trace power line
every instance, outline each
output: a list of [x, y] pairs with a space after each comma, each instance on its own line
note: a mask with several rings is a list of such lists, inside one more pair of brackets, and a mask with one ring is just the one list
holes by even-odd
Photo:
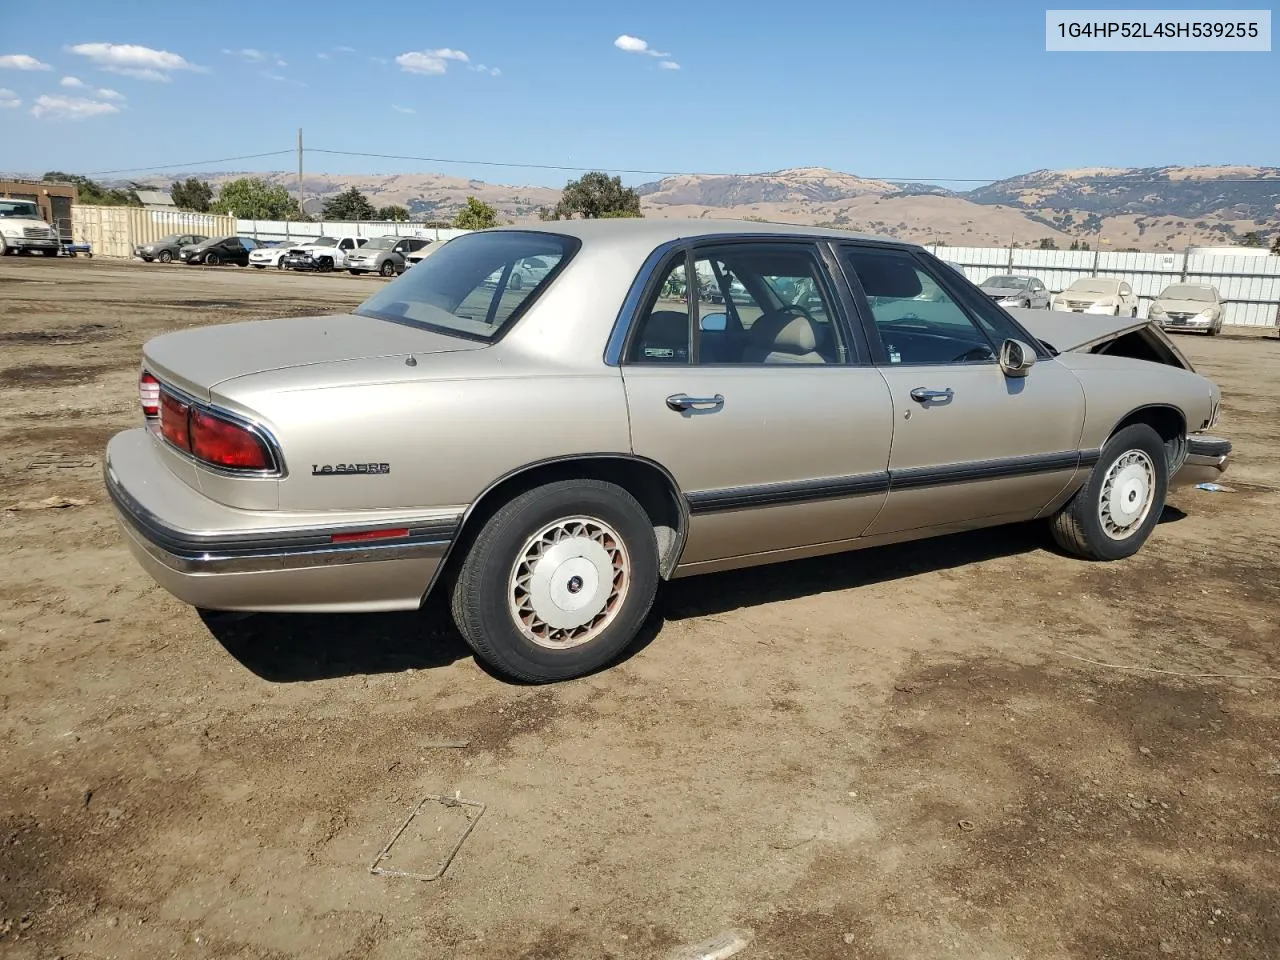
[[258, 159], [296, 153], [293, 149], [278, 151], [205, 160], [163, 164], [153, 166], [117, 169], [91, 172], [84, 175], [91, 177], [122, 173], [143, 172], [162, 170], [172, 170], [176, 168], [184, 168], [252, 159]]

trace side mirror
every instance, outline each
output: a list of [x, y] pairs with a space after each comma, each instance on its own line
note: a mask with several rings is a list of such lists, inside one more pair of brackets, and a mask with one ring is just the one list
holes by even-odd
[[1025, 377], [1036, 362], [1036, 356], [1034, 351], [1029, 345], [1017, 340], [1009, 339], [1004, 341], [1001, 347], [999, 358], [1000, 367], [1005, 375], [1011, 377]]
[[727, 328], [727, 314], [723, 313], [715, 313], [702, 316], [700, 320], [700, 329], [705, 332], [724, 332]]

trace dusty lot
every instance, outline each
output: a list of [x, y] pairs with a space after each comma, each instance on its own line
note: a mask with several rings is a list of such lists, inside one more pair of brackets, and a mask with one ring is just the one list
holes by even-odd
[[[478, 668], [441, 612], [367, 617], [263, 617], [209, 623], [153, 586], [119, 544], [98, 474], [108, 436], [136, 422], [136, 365], [142, 340], [186, 325], [345, 308], [383, 281], [11, 258], [0, 264], [0, 507], [65, 495], [89, 505], [0, 512], [0, 949], [4, 957], [647, 958], [736, 925], [755, 932], [745, 958], [1270, 958], [1280, 955], [1280, 576], [1280, 341], [1238, 337], [1178, 341], [1225, 390], [1224, 432], [1238, 444], [1232, 493], [1179, 492], [1145, 552], [1109, 566], [1069, 560], [1047, 549], [1039, 530], [1018, 528], [678, 583], [664, 587], [645, 644], [613, 671], [547, 689], [505, 685]], [[488, 808], [440, 883], [370, 875], [368, 864], [422, 794], [459, 792]], [[427, 868], [447, 849], [460, 814], [445, 809], [413, 827], [392, 865]]]

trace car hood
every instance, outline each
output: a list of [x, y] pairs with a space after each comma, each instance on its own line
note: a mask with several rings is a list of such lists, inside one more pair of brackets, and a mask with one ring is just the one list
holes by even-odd
[[1119, 299], [1119, 293], [1103, 293], [1087, 291], [1077, 291], [1065, 290], [1056, 296], [1057, 299], [1069, 300], [1077, 302], [1095, 302], [1108, 299]]
[[1088, 353], [1096, 352], [1106, 344], [1132, 334], [1136, 334], [1149, 341], [1156, 355], [1168, 355], [1173, 365], [1194, 371], [1194, 366], [1155, 322], [1145, 319], [1068, 313], [1021, 308], [1007, 308], [1009, 313], [1029, 332], [1042, 343], [1061, 353], [1069, 352]]
[[1153, 304], [1153, 308], [1157, 305], [1167, 312], [1172, 312], [1198, 314], [1208, 309], [1217, 309], [1217, 305], [1211, 302], [1190, 300], [1172, 299], [1157, 299]]
[[435, 333], [400, 323], [352, 314], [343, 314], [234, 323], [179, 331], [154, 338], [143, 346], [144, 364], [156, 377], [200, 399], [209, 399], [212, 387], [231, 379], [280, 369], [356, 360], [472, 350], [486, 347], [486, 343]]
[[363, 259], [365, 258], [376, 259], [379, 255], [392, 253], [389, 249], [383, 249], [377, 248], [373, 249], [359, 248], [348, 253], [348, 259]]

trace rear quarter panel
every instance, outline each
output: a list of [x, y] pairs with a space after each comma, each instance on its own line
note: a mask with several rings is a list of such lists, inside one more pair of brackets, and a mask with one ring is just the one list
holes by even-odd
[[[466, 507], [493, 483], [519, 468], [547, 459], [587, 453], [629, 453], [630, 445], [625, 394], [619, 372], [601, 364], [595, 372], [574, 371], [516, 362], [504, 365], [488, 351], [451, 355], [447, 368], [432, 370], [432, 357], [422, 357], [414, 368], [396, 357], [325, 365], [334, 382], [326, 382], [315, 368], [262, 374], [222, 384], [217, 391], [229, 408], [250, 411], [277, 436], [285, 458], [287, 474], [279, 483], [279, 509], [303, 511], [342, 509]], [[388, 473], [346, 474], [322, 471], [327, 465], [388, 464]]]
[[1083, 449], [1098, 449], [1104, 444], [1119, 422], [1131, 413], [1144, 407], [1159, 406], [1171, 407], [1182, 414], [1189, 433], [1203, 429], [1210, 417], [1215, 389], [1209, 380], [1195, 373], [1167, 365], [1115, 356], [1074, 353], [1065, 353], [1056, 358], [1073, 371], [1083, 384], [1085, 395], [1085, 422], [1080, 444]]

